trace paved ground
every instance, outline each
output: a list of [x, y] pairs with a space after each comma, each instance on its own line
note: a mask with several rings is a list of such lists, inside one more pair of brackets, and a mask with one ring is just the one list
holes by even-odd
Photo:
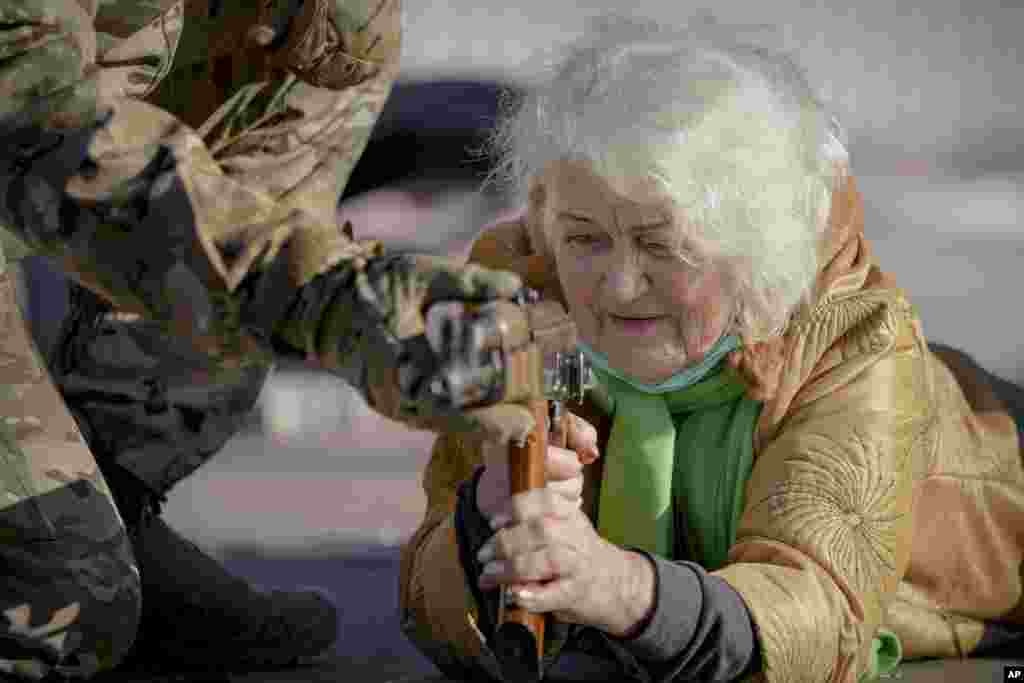
[[229, 567], [259, 583], [270, 585], [291, 581], [324, 587], [333, 592], [342, 608], [339, 619], [340, 635], [335, 657], [322, 667], [316, 678], [309, 678], [309, 672], [295, 672], [284, 677], [282, 672], [261, 676], [239, 677], [248, 683], [267, 680], [282, 681], [347, 680], [362, 683], [381, 683], [400, 676], [437, 674], [436, 668], [399, 634], [397, 614], [398, 606], [398, 553], [395, 547], [364, 547], [336, 550], [317, 556], [268, 556], [241, 552], [231, 554], [225, 559]]
[[[989, 660], [933, 661], [904, 665], [888, 679], [882, 679], [882, 683], [887, 680], [902, 683], [1001, 683], [1009, 679], [1005, 677], [1007, 668], [1024, 665], [1024, 659], [1014, 660]], [[337, 681], [351, 680], [349, 671], [345, 662], [339, 660], [314, 669], [295, 672], [291, 675], [278, 673], [268, 676], [252, 676], [244, 678], [232, 679], [232, 683], [333, 683]], [[415, 674], [402, 678], [401, 683], [444, 683], [445, 679]], [[377, 680], [400, 683], [390, 678], [382, 677], [378, 679], [357, 679], [361, 681]], [[613, 680], [606, 683], [618, 683]]]

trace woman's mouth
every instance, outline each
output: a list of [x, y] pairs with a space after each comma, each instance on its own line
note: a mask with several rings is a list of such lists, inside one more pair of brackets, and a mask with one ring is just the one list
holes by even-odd
[[646, 316], [628, 317], [609, 314], [609, 317], [615, 328], [628, 335], [643, 336], [648, 336], [654, 333], [658, 322], [665, 316]]

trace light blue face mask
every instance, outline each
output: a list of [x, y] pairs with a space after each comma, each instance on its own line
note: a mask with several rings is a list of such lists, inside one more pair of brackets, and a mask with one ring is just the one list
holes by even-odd
[[703, 379], [727, 354], [740, 347], [740, 339], [734, 335], [725, 335], [719, 339], [705, 355], [701, 362], [678, 373], [663, 382], [656, 384], [646, 384], [630, 378], [616, 369], [610, 367], [606, 356], [592, 349], [585, 343], [579, 342], [578, 347], [587, 356], [594, 366], [643, 393], [654, 394], [662, 394], [685, 388]]

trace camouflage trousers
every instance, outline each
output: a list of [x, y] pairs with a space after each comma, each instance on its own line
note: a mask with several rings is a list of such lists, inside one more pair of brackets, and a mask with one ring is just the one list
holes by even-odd
[[201, 358], [143, 324], [112, 315], [89, 291], [73, 286], [70, 310], [53, 352], [52, 376], [36, 352], [16, 302], [14, 273], [0, 273], [0, 501], [0, 564], [4, 569], [0, 590], [0, 680], [37, 680], [47, 677], [84, 678], [115, 665], [132, 646], [138, 625], [142, 600], [139, 577], [125, 521], [140, 512], [124, 506], [115, 481], [128, 481], [157, 498], [216, 452], [239, 427], [256, 400], [268, 368], [250, 369], [232, 381], [207, 375]]
[[34, 348], [16, 301], [13, 271], [0, 272], [0, 499], [0, 566], [4, 567], [0, 590], [0, 607], [5, 621], [0, 627], [0, 678], [39, 680], [52, 671], [85, 677], [119, 659], [133, 642], [140, 611], [140, 583], [126, 531], [96, 462]]

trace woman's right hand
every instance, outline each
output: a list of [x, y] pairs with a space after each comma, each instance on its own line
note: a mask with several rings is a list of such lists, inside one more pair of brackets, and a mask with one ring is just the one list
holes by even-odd
[[[566, 441], [568, 448], [548, 445], [545, 463], [548, 489], [559, 494], [577, 506], [582, 505], [583, 467], [593, 462], [599, 457], [596, 429], [580, 417], [568, 413], [565, 422], [567, 426]], [[510, 490], [507, 444], [499, 444], [487, 442], [484, 448], [484, 471], [478, 481], [476, 493], [477, 508], [489, 521], [509, 508]], [[550, 436], [550, 442], [559, 441], [560, 435], [557, 431]]]

